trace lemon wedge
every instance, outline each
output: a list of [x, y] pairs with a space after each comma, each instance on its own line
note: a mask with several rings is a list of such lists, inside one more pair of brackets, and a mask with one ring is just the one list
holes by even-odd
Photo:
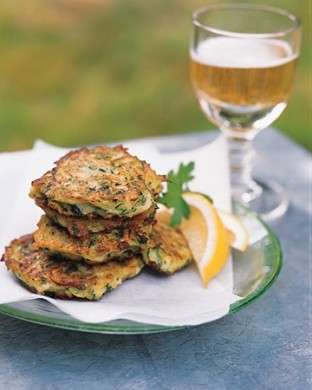
[[231, 247], [244, 252], [247, 248], [249, 243], [249, 235], [246, 229], [239, 218], [232, 214], [224, 211], [218, 210], [218, 213], [224, 225], [229, 232], [231, 239]]
[[184, 219], [179, 227], [185, 236], [187, 240], [198, 268], [201, 278], [205, 287], [211, 279], [219, 273], [227, 261], [229, 255], [231, 238], [220, 217], [217, 210], [207, 197], [199, 193], [188, 192], [183, 194], [184, 200], [189, 204], [191, 211], [189, 219]]

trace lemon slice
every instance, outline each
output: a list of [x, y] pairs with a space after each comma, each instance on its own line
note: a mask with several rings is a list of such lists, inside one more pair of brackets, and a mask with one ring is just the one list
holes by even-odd
[[179, 227], [185, 236], [187, 240], [198, 268], [201, 278], [205, 287], [211, 279], [219, 273], [227, 261], [230, 250], [230, 236], [221, 219], [218, 214], [218, 212], [209, 199], [202, 194], [189, 192], [182, 195], [190, 207], [191, 211], [190, 218], [183, 220]]
[[232, 214], [224, 211], [218, 210], [218, 213], [222, 221], [226, 228], [229, 232], [231, 236], [231, 247], [232, 247], [241, 251], [245, 251], [247, 249], [249, 242], [249, 235], [247, 231], [242, 223], [239, 218]]

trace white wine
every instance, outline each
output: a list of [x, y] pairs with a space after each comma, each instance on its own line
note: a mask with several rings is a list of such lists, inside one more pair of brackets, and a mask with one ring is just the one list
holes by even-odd
[[254, 180], [252, 174], [254, 154], [252, 144], [253, 139], [259, 131], [271, 125], [280, 115], [287, 105], [293, 82], [297, 59], [300, 51], [301, 26], [299, 18], [285, 10], [269, 6], [249, 4], [212, 4], [193, 12], [193, 32], [190, 55], [191, 59], [191, 78], [194, 91], [202, 109], [210, 121], [216, 125], [226, 137], [232, 196], [237, 201], [247, 204], [268, 221], [284, 214], [288, 206], [287, 196], [277, 183]]
[[265, 127], [266, 120], [269, 124], [278, 117], [285, 106], [292, 86], [297, 56], [293, 53], [289, 44], [285, 41], [274, 39], [262, 39], [217, 37], [204, 40], [196, 48], [191, 51], [191, 72], [192, 84], [202, 108], [211, 120], [220, 126], [225, 128], [229, 127], [233, 131], [247, 131]]

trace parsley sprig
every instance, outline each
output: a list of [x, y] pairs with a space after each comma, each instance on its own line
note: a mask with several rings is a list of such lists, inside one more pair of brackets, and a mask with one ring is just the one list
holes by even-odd
[[188, 218], [190, 214], [190, 209], [188, 205], [185, 201], [182, 196], [183, 192], [189, 191], [188, 183], [193, 180], [194, 176], [192, 174], [195, 165], [193, 161], [187, 164], [181, 163], [176, 173], [172, 170], [168, 173], [167, 178], [168, 183], [167, 186], [167, 191], [163, 194], [159, 200], [159, 202], [169, 208], [173, 209], [173, 211], [170, 222], [170, 226], [174, 227], [180, 224], [183, 218]]

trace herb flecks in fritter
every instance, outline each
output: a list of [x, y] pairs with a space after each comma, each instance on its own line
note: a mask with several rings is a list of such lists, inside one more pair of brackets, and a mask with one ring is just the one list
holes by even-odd
[[153, 206], [148, 210], [138, 215], [131, 218], [115, 216], [110, 218], [105, 218], [97, 217], [89, 218], [85, 216], [79, 217], [64, 216], [53, 209], [47, 206], [43, 203], [41, 203], [41, 207], [52, 221], [61, 226], [67, 229], [70, 235], [80, 238], [85, 238], [89, 236], [93, 233], [97, 233], [101, 232], [105, 233], [109, 233], [113, 230], [122, 230], [128, 229], [134, 232], [136, 231], [140, 232], [141, 228], [153, 224], [157, 207]]
[[36, 248], [34, 244], [32, 235], [28, 235], [12, 241], [10, 245], [6, 248], [3, 258], [6, 264], [7, 268], [31, 290], [40, 294], [51, 295], [60, 298], [78, 298], [90, 300], [98, 300], [106, 293], [119, 286], [122, 282], [139, 274], [143, 267], [143, 262], [139, 256], [135, 256], [123, 261], [114, 261], [104, 264], [92, 266], [81, 262], [76, 263], [53, 256], [44, 250]]
[[145, 264], [162, 273], [169, 274], [173, 274], [190, 264], [192, 262], [193, 258], [191, 251], [185, 238], [182, 233], [178, 228], [174, 228], [159, 220], [154, 226], [150, 239], [147, 246], [143, 252], [143, 257]]
[[51, 208], [63, 215], [79, 217], [86, 216], [98, 216], [109, 218], [113, 216], [132, 217], [148, 210], [154, 205], [162, 189], [162, 183], [164, 176], [157, 175], [147, 163], [129, 154], [126, 149], [121, 146], [112, 147], [104, 146], [100, 146], [92, 148], [84, 148], [70, 152], [56, 162], [56, 166], [40, 178], [32, 182], [30, 196], [36, 200], [38, 204], [43, 201], [46, 206]]
[[142, 237], [146, 237], [145, 242], [146, 242], [152, 229], [152, 225], [144, 226], [136, 230], [113, 230], [109, 233], [94, 233], [84, 238], [79, 238], [71, 236], [67, 230], [55, 224], [46, 216], [42, 216], [38, 224], [38, 229], [34, 234], [34, 239], [37, 247], [48, 250], [53, 253], [58, 253], [67, 258], [80, 261], [83, 260], [91, 264], [97, 264], [107, 262], [116, 257], [121, 258], [126, 258], [133, 254], [141, 252], [142, 246]]

